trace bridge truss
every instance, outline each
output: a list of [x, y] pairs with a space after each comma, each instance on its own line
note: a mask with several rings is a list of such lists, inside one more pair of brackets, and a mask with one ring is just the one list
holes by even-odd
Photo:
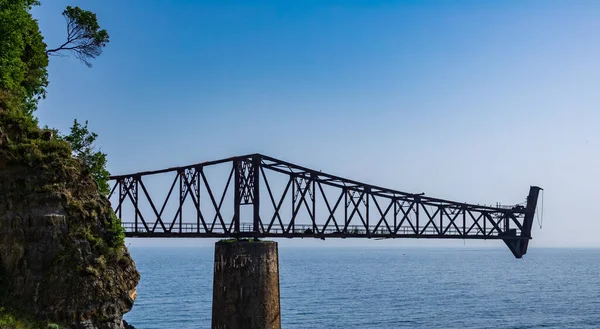
[[512, 206], [490, 206], [470, 204], [434, 198], [419, 194], [412, 194], [366, 184], [324, 173], [259, 154], [253, 154], [186, 166], [124, 175], [112, 176], [111, 203], [117, 215], [122, 221], [128, 237], [168, 237], [251, 238], [299, 237], [326, 238], [423, 238], [446, 239], [496, 239], [504, 241], [516, 258], [520, 258], [527, 252], [540, 187], [531, 186], [526, 203]]

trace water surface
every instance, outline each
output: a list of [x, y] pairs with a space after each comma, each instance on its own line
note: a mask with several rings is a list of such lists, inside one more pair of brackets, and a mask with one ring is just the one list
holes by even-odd
[[[533, 249], [521, 260], [514, 259], [507, 249], [410, 249], [287, 247], [279, 246], [282, 325], [284, 329], [333, 328], [556, 328], [600, 328], [600, 250], [568, 249]], [[142, 277], [138, 287], [138, 298], [132, 311], [124, 318], [139, 329], [170, 328], [185, 329], [210, 328], [212, 295], [213, 247], [129, 247]]]

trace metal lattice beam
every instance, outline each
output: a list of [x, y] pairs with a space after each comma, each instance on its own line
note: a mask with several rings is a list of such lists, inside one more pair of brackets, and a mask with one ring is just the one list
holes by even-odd
[[[113, 184], [110, 197], [116, 214], [122, 219], [128, 237], [254, 237], [375, 238], [502, 239], [518, 259], [526, 253], [540, 188], [531, 186], [525, 205], [497, 206], [476, 205], [429, 197], [422, 194], [413, 194], [367, 184], [324, 173], [258, 154], [254, 154], [192, 165], [111, 177]], [[172, 180], [164, 179], [162, 187], [148, 187], [147, 180], [170, 175]], [[208, 177], [210, 168], [226, 168], [215, 176]], [[166, 191], [166, 196], [160, 197], [150, 195]], [[248, 207], [252, 208], [250, 213], [242, 213]]]

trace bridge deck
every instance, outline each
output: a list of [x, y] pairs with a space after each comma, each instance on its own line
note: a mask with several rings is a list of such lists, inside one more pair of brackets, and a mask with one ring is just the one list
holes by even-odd
[[[257, 237], [284, 238], [371, 238], [375, 239], [382, 238], [407, 238], [452, 239], [509, 239], [519, 240], [526, 239], [517, 232], [517, 236], [501, 236], [495, 233], [493, 227], [485, 232], [478, 229], [473, 232], [466, 233], [466, 228], [458, 230], [454, 227], [440, 233], [433, 227], [417, 232], [411, 227], [404, 226], [397, 229], [382, 227], [370, 226], [368, 230], [363, 226], [355, 225], [349, 225], [346, 230], [321, 226], [314, 227], [309, 224], [297, 224], [288, 231], [280, 228], [272, 228], [267, 231], [260, 231]], [[174, 231], [163, 231], [159, 229], [152, 232], [148, 232], [135, 228], [135, 222], [123, 222], [123, 226], [127, 237], [146, 237], [199, 238], [203, 237], [224, 238], [235, 237], [236, 234], [217, 229], [210, 231], [204, 231], [202, 227], [194, 223], [183, 223]], [[241, 236], [246, 237], [254, 236], [253, 223], [240, 223]]]
[[526, 252], [540, 187], [531, 186], [526, 202], [500, 206], [471, 204], [430, 197], [423, 194], [408, 193], [350, 180], [258, 154], [254, 154], [192, 165], [111, 177], [113, 184], [110, 199], [116, 213], [122, 220], [128, 237], [229, 237], [400, 238], [473, 239], [503, 239], [517, 258]]
[[[255, 236], [259, 237], [304, 238], [388, 238], [398, 239], [405, 238], [434, 239], [512, 239], [516, 240], [529, 239], [520, 236], [518, 230], [516, 236], [500, 236], [492, 228], [485, 231], [478, 229], [469, 232], [466, 227], [461, 229], [451, 228], [441, 232], [432, 227], [417, 231], [409, 226], [403, 226], [396, 229], [379, 226], [369, 226], [368, 231], [364, 226], [356, 225], [348, 225], [345, 231], [343, 227], [337, 228], [320, 225], [314, 226], [310, 224], [296, 224], [288, 230], [280, 228], [261, 229], [258, 234], [254, 234], [253, 223], [241, 223], [240, 228], [241, 236], [246, 237]], [[183, 238], [201, 238], [216, 237], [221, 238], [236, 237], [235, 233], [226, 232], [217, 228], [211, 231], [205, 231], [202, 226], [195, 223], [183, 223], [174, 230], [163, 231], [160, 229], [150, 232], [135, 227], [135, 222], [123, 222], [126, 237], [160, 237]]]

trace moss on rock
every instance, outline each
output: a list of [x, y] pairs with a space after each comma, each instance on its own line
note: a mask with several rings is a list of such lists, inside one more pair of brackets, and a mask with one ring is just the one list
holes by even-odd
[[[0, 196], [0, 277], [1, 290], [5, 296], [0, 301], [6, 324], [15, 319], [14, 315], [24, 310], [33, 318], [44, 320], [40, 323], [45, 329], [49, 321], [71, 328], [124, 329], [122, 317], [133, 305], [136, 286], [139, 280], [139, 274], [124, 244], [124, 232], [107, 199], [98, 192], [98, 187], [78, 160], [72, 157], [68, 143], [47, 135], [35, 123], [19, 112], [0, 109]], [[0, 323], [0, 328], [30, 328], [17, 326], [13, 322], [12, 327]]]

